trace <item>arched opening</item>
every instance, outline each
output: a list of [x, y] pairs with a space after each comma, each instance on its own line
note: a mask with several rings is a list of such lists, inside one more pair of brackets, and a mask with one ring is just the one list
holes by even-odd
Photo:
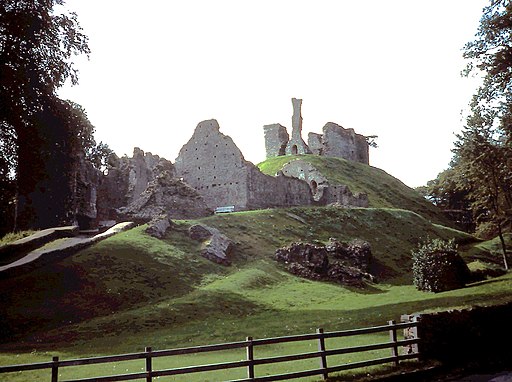
[[293, 145], [291, 149], [292, 156], [293, 155], [297, 155], [298, 153], [298, 149], [297, 145]]
[[318, 189], [318, 185], [316, 181], [314, 180], [313, 179], [310, 183], [310, 185], [313, 195], [315, 195], [317, 193]]

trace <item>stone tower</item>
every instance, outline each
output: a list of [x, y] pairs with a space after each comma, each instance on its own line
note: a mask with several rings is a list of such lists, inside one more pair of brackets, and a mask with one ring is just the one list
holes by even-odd
[[301, 109], [302, 99], [292, 98], [293, 111], [292, 122], [292, 131], [291, 138], [288, 143], [286, 150], [286, 155], [309, 154], [311, 153], [309, 148], [302, 138], [302, 122]]

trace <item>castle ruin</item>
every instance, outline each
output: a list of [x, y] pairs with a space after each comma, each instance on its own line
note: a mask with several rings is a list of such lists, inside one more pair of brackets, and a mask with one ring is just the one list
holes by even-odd
[[357, 133], [352, 129], [346, 129], [332, 122], [328, 122], [323, 128], [323, 134], [309, 133], [307, 145], [302, 138], [302, 120], [301, 111], [302, 99], [292, 98], [293, 111], [292, 122], [292, 134], [290, 139], [286, 127], [279, 124], [264, 125], [264, 130], [266, 154], [267, 159], [273, 157], [287, 155], [311, 154], [330, 157], [336, 157], [365, 164], [369, 164], [369, 145], [366, 137]]
[[[77, 181], [77, 209], [75, 213], [81, 227], [92, 227], [102, 221], [112, 221], [120, 219], [131, 219], [138, 222], [148, 221], [157, 216], [166, 216], [173, 219], [194, 218], [208, 215], [220, 210], [235, 211], [282, 207], [337, 204], [344, 206], [368, 207], [368, 198], [366, 194], [353, 194], [347, 186], [339, 184], [330, 184], [326, 177], [310, 163], [300, 158], [291, 158], [275, 176], [265, 175], [252, 163], [245, 160], [243, 154], [230, 137], [221, 133], [218, 122], [212, 119], [200, 122], [189, 141], [182, 147], [174, 164], [167, 160], [135, 148], [132, 158], [112, 158], [107, 175], [95, 170], [91, 175], [84, 163], [82, 174]], [[309, 145], [302, 140], [301, 99], [293, 99], [292, 133], [290, 138], [285, 127], [277, 124], [265, 126], [267, 157], [287, 155], [310, 154], [335, 156], [368, 164], [368, 145], [364, 137], [329, 122], [324, 128], [324, 134], [310, 134]]]
[[208, 207], [214, 210], [219, 207], [228, 206], [233, 206], [235, 210], [248, 210], [275, 207], [295, 206], [312, 204], [313, 200], [309, 185], [297, 178], [282, 176], [273, 177], [264, 174], [253, 164], [245, 160], [241, 152], [231, 138], [221, 133], [217, 120], [208, 120], [199, 123], [188, 143], [183, 146], [175, 162], [175, 167], [178, 177], [198, 191], [202, 196]]
[[[293, 160], [274, 176], [265, 175], [253, 164], [245, 160], [240, 150], [231, 138], [221, 133], [217, 120], [208, 120], [199, 123], [188, 143], [183, 146], [175, 162], [176, 174], [187, 184], [194, 188], [203, 198], [208, 207], [214, 210], [220, 207], [231, 206], [236, 210], [249, 210], [278, 207], [337, 204], [348, 206], [368, 207], [368, 201], [366, 194], [353, 194], [346, 186], [329, 184], [326, 178], [309, 163], [299, 160]], [[308, 147], [302, 140], [300, 133], [301, 129], [300, 102], [295, 102], [296, 106], [293, 120], [295, 129], [286, 147], [280, 146], [282, 152], [304, 152]]]

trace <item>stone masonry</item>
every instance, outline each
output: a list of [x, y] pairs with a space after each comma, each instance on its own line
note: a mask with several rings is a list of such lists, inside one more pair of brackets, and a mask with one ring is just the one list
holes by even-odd
[[268, 158], [285, 155], [311, 154], [324, 156], [341, 158], [365, 164], [369, 164], [369, 145], [365, 136], [358, 134], [352, 129], [346, 129], [339, 125], [329, 121], [323, 128], [323, 134], [311, 133], [308, 134], [308, 145], [302, 140], [302, 121], [301, 110], [302, 100], [293, 98], [292, 134], [289, 138], [285, 127], [279, 124], [264, 125], [266, 153]]
[[236, 210], [246, 210], [263, 208], [308, 205], [313, 203], [312, 195], [308, 184], [300, 180], [284, 176], [273, 177], [261, 173], [255, 165], [245, 160], [241, 152], [231, 138], [221, 133], [217, 120], [208, 120], [199, 123], [188, 143], [183, 146], [176, 160], [175, 165], [178, 177], [195, 189], [200, 193], [208, 207], [213, 210], [219, 207], [234, 206]]
[[369, 202], [367, 194], [361, 193], [353, 194], [348, 186], [339, 184], [330, 184], [325, 176], [321, 172], [308, 162], [298, 159], [291, 161], [283, 166], [282, 173], [286, 176], [303, 180], [309, 185], [315, 201], [320, 205], [337, 204], [347, 206], [368, 207]]
[[[264, 175], [254, 164], [245, 160], [241, 152], [230, 137], [222, 134], [217, 120], [207, 120], [199, 123], [189, 141], [182, 147], [174, 165], [169, 161], [135, 147], [132, 158], [112, 156], [109, 160], [108, 172], [102, 173], [84, 160], [79, 176], [75, 179], [76, 199], [73, 211], [82, 228], [92, 228], [125, 218], [140, 222], [146, 222], [158, 218], [159, 223], [167, 219], [193, 218], [209, 215], [220, 207], [233, 207], [235, 211], [282, 207], [336, 204], [365, 207], [369, 204], [366, 195], [355, 195], [344, 185], [330, 184], [318, 170], [305, 161], [291, 161], [275, 176]], [[364, 163], [368, 163], [368, 145], [364, 137], [330, 122], [324, 128], [324, 134], [309, 134], [309, 147], [302, 139], [302, 123], [301, 108], [302, 100], [293, 98], [292, 135], [290, 136], [283, 125], [276, 124], [264, 126], [267, 157], [297, 154], [310, 154], [338, 156]]]

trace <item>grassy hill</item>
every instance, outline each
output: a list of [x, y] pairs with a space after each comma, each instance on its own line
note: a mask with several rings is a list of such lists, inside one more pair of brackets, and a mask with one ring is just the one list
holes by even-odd
[[363, 192], [368, 194], [370, 208], [397, 208], [415, 212], [435, 222], [450, 226], [451, 224], [440, 210], [427, 201], [418, 193], [381, 169], [355, 162], [339, 158], [332, 158], [313, 155], [298, 155], [296, 156], [281, 156], [268, 159], [257, 166], [265, 174], [274, 176], [284, 165], [293, 160], [300, 159], [310, 163], [315, 167], [333, 184], [343, 184], [348, 186], [352, 192]]
[[[175, 221], [175, 225], [162, 240], [147, 236], [144, 225], [118, 234], [62, 260], [17, 277], [0, 280], [1, 317], [0, 336], [0, 364], [47, 361], [52, 354], [63, 358], [139, 351], [148, 346], [158, 349], [240, 340], [250, 335], [256, 338], [313, 332], [318, 326], [329, 330], [340, 330], [382, 324], [391, 319], [399, 320], [400, 314], [490, 304], [511, 301], [512, 275], [508, 274], [492, 280], [473, 284], [461, 289], [437, 294], [418, 292], [412, 284], [410, 251], [427, 238], [456, 239], [468, 262], [478, 260], [478, 265], [501, 261], [493, 253], [498, 243], [477, 241], [472, 236], [440, 224], [444, 218], [415, 192], [381, 170], [337, 159], [303, 156], [334, 182], [348, 184], [353, 191], [368, 192], [372, 208], [301, 207], [220, 214], [200, 219]], [[371, 271], [379, 281], [361, 289], [345, 287], [334, 283], [305, 280], [289, 274], [274, 258], [275, 249], [297, 241], [326, 243], [332, 236], [343, 242], [358, 238], [370, 242], [373, 256]], [[218, 265], [200, 256], [201, 244], [189, 238], [186, 230], [196, 222], [217, 228], [236, 243], [230, 267]], [[168, 362], [165, 367], [173, 367], [183, 362], [216, 362], [244, 357], [238, 353], [228, 352], [221, 355], [201, 355]], [[284, 164], [281, 157], [259, 164], [269, 174]], [[15, 376], [7, 380], [18, 381], [40, 378], [38, 373]], [[121, 365], [128, 372], [140, 371], [140, 364]], [[310, 351], [292, 344], [287, 353]], [[221, 377], [235, 379], [245, 377], [229, 371]], [[92, 376], [89, 371], [71, 378]]]
[[[229, 338], [259, 329], [257, 335], [277, 335], [282, 327], [282, 321], [270, 322], [265, 325], [254, 325], [253, 317], [279, 316], [290, 311], [297, 315], [296, 330], [304, 330], [315, 321], [336, 322], [338, 299], [343, 299], [351, 309], [368, 308], [368, 323], [377, 319], [369, 314], [373, 305], [390, 304], [395, 291], [401, 290], [422, 300], [429, 295], [416, 292], [411, 285], [410, 252], [420, 241], [428, 237], [454, 238], [464, 244], [474, 240], [468, 235], [430, 222], [417, 214], [408, 211], [387, 209], [292, 208], [244, 212], [208, 217], [198, 221], [219, 229], [236, 242], [233, 265], [226, 267], [212, 263], [199, 255], [200, 245], [186, 236], [186, 229], [196, 221], [180, 221], [164, 241], [145, 235], [143, 226], [119, 234], [63, 260], [18, 277], [0, 281], [0, 297], [4, 302], [2, 315], [5, 321], [0, 333], [5, 340], [10, 337], [13, 347], [53, 346], [66, 347], [71, 343], [92, 343], [99, 349], [104, 335], [123, 338], [123, 347], [141, 341], [136, 332], [161, 344], [160, 331], [172, 331], [174, 339], [165, 343], [177, 345], [186, 338], [202, 343], [228, 338], [226, 331], [204, 333], [198, 329], [206, 320], [226, 320], [230, 322], [252, 318], [229, 331]], [[374, 260], [372, 271], [381, 281], [363, 290], [356, 290], [338, 285], [304, 280], [288, 274], [273, 258], [275, 249], [296, 240], [326, 242], [330, 236], [344, 241], [359, 237], [371, 243]], [[306, 322], [298, 319], [301, 310], [314, 308], [327, 311]], [[481, 257], [482, 251], [472, 247], [471, 258]], [[306, 303], [303, 296], [314, 296]], [[361, 316], [357, 317], [357, 325], [361, 324]], [[131, 333], [129, 342], [123, 337]], [[413, 309], [404, 307], [400, 313]]]

